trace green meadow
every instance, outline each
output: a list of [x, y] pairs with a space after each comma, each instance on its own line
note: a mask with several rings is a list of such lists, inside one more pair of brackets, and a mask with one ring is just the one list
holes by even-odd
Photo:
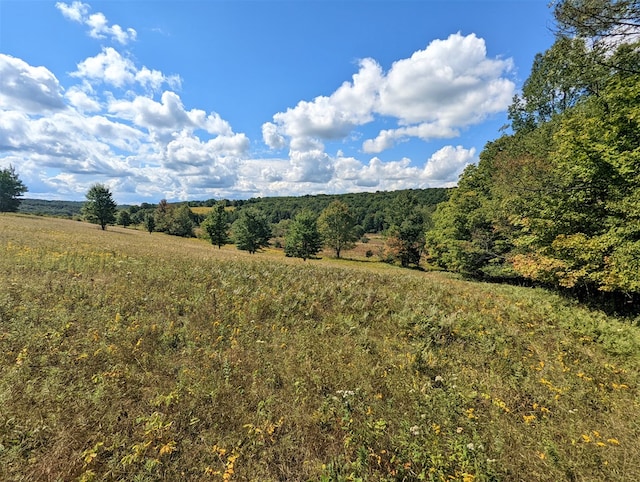
[[289, 259], [276, 249], [250, 255], [228, 246], [218, 249], [203, 241], [110, 226], [104, 233], [95, 225], [68, 220], [6, 214], [0, 215], [0, 481], [178, 480], [257, 481], [640, 481], [640, 334], [637, 319], [620, 319], [584, 307], [545, 290], [467, 281], [446, 273], [409, 270], [371, 261], [337, 260], [327, 255], [317, 260]]

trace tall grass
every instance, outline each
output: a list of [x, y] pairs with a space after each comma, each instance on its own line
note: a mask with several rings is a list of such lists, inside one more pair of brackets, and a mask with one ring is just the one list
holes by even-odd
[[442, 273], [421, 273], [378, 264], [291, 260], [270, 252], [250, 256], [231, 247], [219, 250], [202, 241], [111, 227], [104, 233], [91, 224], [3, 214], [0, 225], [0, 480], [491, 480], [640, 480], [640, 437], [638, 384], [640, 335], [635, 325], [583, 308], [541, 290], [466, 282]]

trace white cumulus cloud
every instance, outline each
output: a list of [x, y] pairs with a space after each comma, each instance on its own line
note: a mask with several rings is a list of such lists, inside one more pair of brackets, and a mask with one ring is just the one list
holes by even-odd
[[77, 64], [77, 70], [70, 75], [91, 82], [103, 82], [121, 88], [130, 85], [138, 84], [147, 90], [158, 91], [164, 83], [174, 88], [180, 87], [181, 79], [177, 75], [165, 76], [162, 72], [144, 67], [138, 69], [132, 60], [125, 57], [113, 47], [104, 47], [102, 52], [93, 57], [89, 57]]
[[99, 101], [92, 97], [82, 88], [78, 86], [73, 86], [66, 91], [65, 96], [71, 105], [81, 112], [96, 112], [101, 109], [101, 105]]
[[178, 94], [170, 91], [164, 91], [159, 102], [146, 96], [136, 96], [133, 100], [121, 99], [113, 99], [108, 106], [109, 113], [123, 119], [131, 121], [137, 126], [145, 128], [164, 139], [171, 138], [172, 134], [185, 130], [189, 131], [198, 130], [203, 130], [212, 135], [233, 136], [231, 126], [216, 113], [207, 114], [199, 109], [186, 110]]
[[360, 62], [359, 69], [350, 82], [345, 82], [331, 96], [320, 96], [310, 101], [301, 101], [294, 107], [273, 115], [273, 122], [263, 125], [263, 138], [267, 146], [281, 148], [286, 141], [295, 144], [306, 138], [322, 141], [346, 138], [357, 127], [371, 122], [379, 116], [396, 120], [398, 127], [381, 131], [375, 138], [365, 140], [362, 147], [365, 152], [377, 153], [389, 148], [402, 139], [415, 138], [425, 140], [456, 137], [464, 127], [481, 122], [491, 115], [506, 110], [515, 92], [515, 83], [505, 76], [512, 70], [512, 60], [488, 59], [484, 40], [473, 34], [465, 36], [456, 33], [443, 40], [434, 40], [425, 49], [415, 52], [411, 57], [396, 61], [386, 74], [374, 59], [365, 59]]
[[[249, 140], [244, 133], [234, 133], [228, 122], [215, 112], [208, 113], [200, 109], [186, 109], [177, 92], [164, 91], [158, 100], [149, 93], [134, 95], [132, 90], [125, 90], [122, 98], [93, 86], [86, 76], [76, 85], [70, 86], [65, 93], [54, 75], [44, 67], [33, 67], [23, 60], [0, 54], [0, 142], [0, 165], [18, 165], [21, 177], [35, 196], [43, 195], [47, 198], [81, 198], [92, 183], [101, 182], [108, 184], [117, 196], [127, 196], [131, 202], [157, 194], [157, 198], [184, 199], [200, 195], [205, 198], [213, 197], [215, 192], [234, 189], [239, 180], [239, 167], [249, 148]], [[135, 70], [128, 68], [118, 70], [113, 79], [120, 77], [135, 84], [135, 77], [127, 76]]]
[[382, 79], [382, 69], [373, 59], [365, 59], [360, 62], [360, 69], [352, 78], [352, 82], [345, 82], [330, 96], [318, 96], [312, 101], [301, 101], [294, 107], [273, 115], [273, 123], [268, 123], [263, 126], [263, 137], [267, 146], [282, 146], [285, 136], [295, 143], [305, 138], [324, 139], [340, 139], [348, 135], [354, 127], [372, 121], [380, 83]]
[[433, 154], [426, 163], [424, 170], [424, 176], [435, 184], [445, 184], [450, 185], [454, 184], [465, 167], [477, 161], [476, 152], [475, 148], [466, 149], [461, 146], [445, 146]]
[[44, 67], [33, 67], [22, 60], [5, 54], [0, 54], [0, 105], [0, 109], [15, 110], [29, 113], [54, 112], [65, 108], [63, 96], [63, 90], [54, 74]]

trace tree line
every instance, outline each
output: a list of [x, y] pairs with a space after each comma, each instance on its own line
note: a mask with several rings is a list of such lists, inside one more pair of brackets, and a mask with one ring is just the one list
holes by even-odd
[[[78, 213], [84, 220], [100, 225], [102, 230], [115, 224], [125, 227], [132, 225], [142, 226], [150, 232], [161, 232], [182, 237], [195, 237], [198, 226], [206, 238], [219, 247], [234, 242], [238, 248], [254, 253], [267, 246], [274, 238], [276, 246], [284, 249], [286, 255], [307, 259], [313, 257], [324, 247], [329, 247], [339, 259], [343, 251], [353, 247], [355, 241], [370, 233], [384, 233], [386, 240], [384, 252], [379, 253], [385, 262], [399, 262], [403, 267], [419, 266], [424, 252], [424, 233], [430, 223], [431, 215], [438, 203], [447, 199], [451, 190], [445, 188], [415, 189], [385, 192], [290, 197], [256, 198], [245, 201], [211, 200], [175, 204], [163, 199], [157, 204], [146, 203], [118, 207], [109, 188], [103, 184], [94, 184], [88, 191]], [[26, 190], [13, 168], [9, 168], [5, 173], [13, 190], [5, 189], [13, 203], [3, 211], [16, 211], [21, 201], [20, 197]], [[72, 206], [63, 203], [57, 210], [64, 213], [77, 208], [76, 203]], [[200, 214], [191, 209], [204, 206], [212, 208], [207, 214]], [[38, 201], [37, 206], [48, 207]]]
[[465, 170], [449, 200], [438, 206], [426, 238], [427, 251], [431, 260], [443, 268], [483, 279], [520, 279], [569, 290], [590, 296], [619, 295], [631, 302], [637, 301], [640, 290], [640, 41], [640, 1], [564, 0], [555, 4], [556, 40], [550, 49], [537, 55], [521, 95], [515, 97], [509, 111], [511, 133], [489, 142], [481, 153], [479, 162]]
[[[187, 204], [169, 204], [165, 199], [156, 205], [131, 206], [127, 209], [118, 210], [109, 188], [98, 183], [88, 190], [82, 212], [87, 221], [100, 225], [103, 230], [109, 225], [116, 223], [125, 227], [134, 224], [141, 224], [151, 233], [156, 231], [178, 236], [193, 237], [195, 228], [200, 227], [204, 237], [219, 248], [234, 242], [238, 249], [245, 250], [253, 254], [270, 245], [271, 240], [278, 235], [284, 238], [284, 255], [305, 260], [314, 257], [325, 247], [333, 251], [335, 257], [340, 258], [343, 251], [353, 248], [356, 242], [365, 234], [349, 206], [340, 199], [334, 199], [319, 214], [306, 206], [298, 210], [291, 219], [282, 219], [277, 224], [272, 223], [268, 215], [254, 203], [247, 203], [241, 207], [233, 207], [222, 201], [211, 207], [206, 216], [195, 214]], [[435, 206], [421, 204], [419, 197], [409, 190], [395, 193], [393, 201], [383, 209], [385, 225], [389, 226], [385, 232], [386, 244], [382, 256], [384, 261], [397, 262], [403, 266], [419, 266], [424, 250], [424, 233], [428, 226]]]

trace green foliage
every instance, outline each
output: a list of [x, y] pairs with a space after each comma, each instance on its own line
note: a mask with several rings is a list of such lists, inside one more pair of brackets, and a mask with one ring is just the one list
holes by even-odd
[[166, 199], [162, 199], [158, 204], [156, 208], [154, 213], [155, 225], [155, 229], [160, 232], [167, 232], [171, 221], [171, 215], [174, 208], [168, 203]]
[[606, 68], [599, 63], [595, 53], [587, 47], [585, 39], [579, 38], [568, 38], [560, 37], [552, 47], [542, 54], [536, 54], [530, 75], [523, 85], [522, 99], [516, 98], [509, 111], [510, 116], [514, 130], [531, 127], [550, 121], [553, 116], [561, 113], [574, 106], [584, 96], [596, 93], [600, 90], [600, 84], [605, 77]]
[[263, 213], [255, 208], [250, 207], [243, 209], [240, 213], [238, 218], [232, 226], [233, 238], [238, 249], [247, 251], [252, 254], [263, 248], [268, 246], [271, 235], [271, 230], [267, 219]]
[[304, 260], [315, 256], [322, 248], [322, 239], [318, 228], [316, 215], [309, 211], [302, 211], [295, 217], [289, 225], [285, 240], [285, 244], [284, 251], [286, 256], [302, 258]]
[[122, 226], [125, 228], [131, 224], [132, 220], [129, 211], [122, 209], [120, 210], [119, 210], [116, 217], [117, 219], [117, 224]]
[[398, 196], [392, 205], [388, 207], [386, 215], [387, 221], [390, 226], [386, 233], [385, 259], [389, 261], [399, 261], [402, 267], [419, 266], [424, 247], [424, 233], [430, 222], [430, 214], [425, 207], [420, 206], [418, 201], [412, 193], [406, 192]]
[[639, 454], [637, 417], [640, 381], [640, 331], [635, 320], [620, 319], [587, 309], [544, 290], [463, 281], [447, 274], [402, 270], [378, 263], [347, 264], [328, 257], [305, 265], [270, 251], [257, 258], [228, 247], [216, 250], [201, 240], [166, 236], [159, 239], [137, 230], [116, 230], [106, 238], [84, 222], [10, 215], [3, 216], [0, 242], [0, 480], [386, 480], [605, 480], [615, 482], [640, 480]]
[[[637, 42], [637, 29], [640, 16], [640, 3], [636, 0], [560, 0], [554, 4], [554, 14], [557, 24], [558, 34], [562, 36], [586, 38], [590, 40], [595, 50], [601, 50], [609, 51], [622, 43]], [[638, 74], [637, 63], [635, 72]]]
[[116, 204], [112, 197], [111, 191], [104, 184], [94, 184], [89, 190], [86, 195], [87, 200], [82, 209], [83, 215], [87, 221], [100, 225], [102, 230], [105, 230], [108, 224], [113, 224], [116, 220]]
[[239, 209], [250, 206], [260, 209], [265, 215], [271, 224], [275, 224], [285, 219], [291, 219], [299, 212], [306, 209], [318, 215], [336, 200], [350, 207], [349, 211], [355, 226], [359, 226], [363, 232], [374, 233], [380, 233], [388, 227], [385, 218], [385, 211], [389, 205], [394, 203], [397, 197], [409, 193], [413, 195], [421, 206], [434, 206], [447, 199], [450, 190], [443, 188], [422, 189], [393, 191], [380, 191], [372, 193], [354, 193], [335, 195], [318, 195], [312, 196], [255, 198], [244, 201], [234, 201], [234, 205]]
[[322, 211], [318, 220], [319, 229], [325, 245], [333, 250], [337, 258], [340, 258], [341, 251], [347, 249], [351, 249], [358, 238], [355, 226], [355, 221], [352, 216], [348, 206], [342, 202], [337, 200], [334, 201]]
[[195, 224], [193, 220], [193, 215], [190, 210], [188, 204], [182, 204], [178, 205], [170, 204], [163, 198], [157, 206], [154, 214], [155, 226], [155, 231], [164, 232], [171, 235], [185, 237], [194, 237], [194, 230]]
[[166, 232], [171, 235], [185, 237], [194, 237], [194, 230], [195, 224], [192, 218], [192, 214], [187, 204], [183, 204], [179, 206], [171, 208], [169, 217], [166, 226]]
[[637, 25], [638, 3], [624, 1], [566, 0], [557, 3], [555, 11], [561, 35], [548, 51], [537, 56], [530, 76], [525, 83], [522, 98], [516, 98], [510, 112], [514, 133], [489, 144], [481, 154], [478, 166], [467, 169], [447, 203], [439, 205], [434, 217], [434, 227], [426, 234], [430, 258], [441, 267], [479, 277], [519, 277], [584, 294], [604, 293], [623, 294], [633, 300], [639, 296], [640, 278], [637, 259], [640, 228], [640, 76], [636, 71], [639, 59], [637, 38], [630, 34], [629, 25]]
[[80, 217], [82, 213], [82, 207], [85, 203], [81, 201], [57, 201], [33, 199], [26, 198], [28, 199], [22, 199], [19, 207], [18, 212], [43, 216], [62, 217], [70, 218], [74, 217]]
[[150, 233], [152, 233], [155, 229], [156, 224], [154, 215], [150, 213], [149, 213], [145, 216], [144, 221], [144, 225], [146, 230]]
[[205, 219], [201, 224], [201, 226], [205, 231], [209, 239], [213, 245], [217, 245], [219, 249], [229, 242], [229, 227], [228, 216], [223, 203], [219, 203], [211, 210]]
[[0, 170], [0, 212], [16, 212], [20, 205], [21, 201], [20, 197], [29, 190], [20, 179], [13, 166], [8, 166], [10, 167]]
[[612, 79], [599, 98], [594, 98], [565, 117], [556, 135], [557, 149], [552, 158], [557, 167], [562, 194], [549, 201], [557, 203], [556, 217], [565, 228], [543, 252], [563, 264], [563, 268], [555, 273], [559, 283], [570, 287], [577, 284], [592, 285], [603, 291], [639, 292], [640, 274], [632, 262], [627, 270], [622, 267], [618, 260], [627, 260], [630, 253], [637, 252], [637, 242], [640, 238], [640, 121], [640, 75]]

